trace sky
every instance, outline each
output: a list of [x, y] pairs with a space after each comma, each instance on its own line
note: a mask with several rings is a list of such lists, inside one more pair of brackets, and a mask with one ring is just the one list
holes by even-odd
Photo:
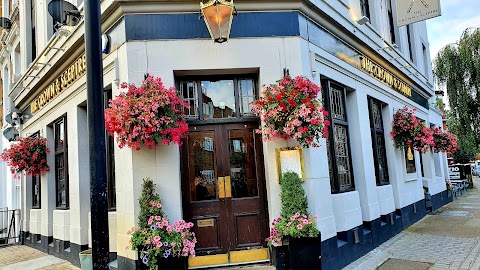
[[466, 28], [473, 27], [480, 27], [480, 0], [441, 0], [441, 6], [442, 16], [430, 19], [426, 21], [429, 41], [430, 45], [430, 51], [432, 62], [439, 50], [446, 45], [458, 41], [461, 35]]

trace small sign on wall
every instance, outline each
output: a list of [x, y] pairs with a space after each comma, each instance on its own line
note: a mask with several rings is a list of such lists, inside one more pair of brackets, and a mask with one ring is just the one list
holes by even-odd
[[297, 173], [302, 181], [305, 181], [304, 169], [302, 149], [300, 148], [295, 148], [292, 147], [288, 148], [276, 148], [276, 157], [279, 180], [280, 181], [282, 174], [289, 171]]

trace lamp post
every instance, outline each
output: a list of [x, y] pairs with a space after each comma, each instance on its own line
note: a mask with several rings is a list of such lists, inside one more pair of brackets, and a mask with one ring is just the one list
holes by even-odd
[[235, 8], [232, 0], [205, 0], [207, 3], [201, 2], [200, 4], [202, 16], [204, 19], [211, 36], [215, 43], [222, 43], [227, 41], [229, 37], [230, 33], [232, 20], [235, 13]]
[[85, 49], [87, 62], [86, 67], [87, 101], [87, 110], [89, 141], [90, 181], [92, 247], [93, 269], [99, 270], [108, 269], [109, 257], [108, 207], [107, 202], [107, 192], [106, 159], [104, 109], [103, 90], [103, 62], [101, 48], [101, 20], [100, 1], [96, 0], [85, 0]]

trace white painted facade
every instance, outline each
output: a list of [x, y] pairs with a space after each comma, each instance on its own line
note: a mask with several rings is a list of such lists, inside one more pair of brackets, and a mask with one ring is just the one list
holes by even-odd
[[[322, 234], [322, 240], [327, 240], [351, 229], [424, 199], [424, 185], [432, 196], [445, 190], [446, 155], [429, 152], [422, 155], [424, 176], [421, 172], [420, 154], [415, 152], [417, 173], [406, 174], [404, 152], [395, 148], [389, 134], [394, 112], [406, 106], [417, 109], [417, 116], [426, 121], [427, 125], [442, 126], [442, 112], [432, 107], [426, 109], [367, 74], [343, 61], [301, 36], [282, 37], [234, 38], [227, 43], [219, 45], [208, 39], [126, 41], [113, 48], [104, 58], [104, 85], [112, 88], [113, 96], [120, 94], [119, 83], [124, 82], [139, 84], [146, 73], [161, 77], [166, 86], [175, 85], [175, 70], [227, 70], [235, 72], [244, 68], [258, 69], [258, 86], [273, 83], [283, 76], [283, 68], [288, 68], [292, 76], [303, 75], [320, 85], [320, 76], [328, 77], [354, 90], [348, 93], [346, 98], [355, 191], [331, 195], [327, 152], [324, 138], [319, 148], [304, 149], [304, 157], [306, 180], [304, 184], [311, 212], [319, 217], [317, 225]], [[53, 170], [41, 176], [41, 209], [31, 209], [31, 184], [28, 177], [21, 177], [21, 194], [6, 198], [9, 203], [21, 199], [23, 231], [86, 246], [91, 243], [88, 145], [85, 76], [72, 84], [20, 126], [20, 136], [27, 136], [38, 131], [49, 141], [49, 147], [53, 149], [53, 131], [50, 124], [63, 115], [67, 115], [68, 162], [70, 207], [67, 211], [55, 208], [55, 176]], [[308, 19], [320, 24], [346, 42], [354, 38], [363, 42], [355, 49], [372, 56], [383, 66], [387, 66], [417, 85], [432, 104], [434, 99], [433, 81], [425, 22], [412, 25], [413, 64], [409, 59], [409, 49], [405, 27], [395, 28], [398, 49], [383, 49], [390, 38], [385, 0], [371, 2], [371, 22], [360, 26], [356, 22], [361, 16], [359, 0], [313, 0], [276, 3], [269, 1], [254, 3], [236, 2], [238, 12], [299, 10], [304, 16], [299, 18], [301, 30], [308, 34], [309, 29], [301, 26]], [[66, 37], [53, 36], [50, 17], [46, 11], [47, 1], [39, 2], [37, 12], [37, 59], [32, 59], [30, 50], [31, 36], [30, 7], [26, 0], [19, 0], [19, 21], [0, 38], [8, 44], [0, 53], [0, 62], [3, 72], [5, 113], [27, 109], [31, 100], [51, 82], [47, 77], [55, 78], [84, 52], [83, 37], [83, 21]], [[115, 149], [117, 211], [109, 213], [110, 237], [110, 251], [128, 259], [136, 259], [136, 252], [124, 249], [129, 243], [128, 230], [135, 226], [139, 209], [138, 200], [141, 188], [141, 179], [151, 177], [159, 187], [158, 191], [164, 202], [166, 212], [172, 221], [183, 218], [181, 191], [180, 150], [175, 144], [150, 150]], [[122, 15], [134, 13], [166, 13], [197, 12], [198, 4], [193, 2], [173, 4], [169, 1], [121, 1], [105, 0], [101, 3], [104, 14], [103, 29], [106, 32], [122, 25]], [[390, 185], [377, 186], [372, 148], [367, 95], [387, 104], [382, 112], [384, 128]], [[295, 141], [270, 141], [263, 144], [269, 220], [273, 220], [280, 212], [279, 184], [275, 154], [275, 148], [297, 145]], [[320, 10], [345, 29], [339, 29], [323, 21], [316, 9]], [[2, 179], [8, 180], [1, 187], [6, 186], [6, 190], [17, 190], [4, 167]], [[54, 160], [51, 154], [47, 162], [53, 166]], [[4, 9], [4, 16], [9, 17], [8, 10]], [[142, 4], [129, 5], [134, 2]]]

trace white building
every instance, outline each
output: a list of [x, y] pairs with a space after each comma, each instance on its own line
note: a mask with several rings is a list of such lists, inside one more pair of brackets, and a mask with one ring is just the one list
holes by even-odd
[[[101, 27], [110, 40], [110, 52], [104, 55], [104, 82], [106, 97], [119, 95], [119, 82], [140, 84], [146, 73], [162, 78], [166, 86], [176, 86], [185, 99], [192, 102], [189, 118], [190, 132], [184, 146], [158, 146], [156, 150], [119, 149], [113, 141], [109, 141], [110, 252], [119, 269], [134, 269], [137, 253], [125, 249], [129, 241], [128, 230], [136, 224], [142, 178], [154, 178], [170, 220], [207, 221], [208, 226], [196, 227], [198, 257], [189, 261], [191, 267], [235, 264], [269, 259], [264, 240], [268, 235], [268, 224], [280, 213], [278, 176], [275, 149], [297, 145], [292, 141], [271, 141], [263, 143], [253, 132], [260, 121], [251, 115], [247, 104], [259, 95], [262, 85], [273, 83], [282, 77], [286, 68], [292, 76], [302, 75], [323, 86], [323, 98], [333, 118], [329, 146], [323, 138], [321, 148], [303, 149], [306, 180], [304, 186], [308, 196], [310, 211], [319, 217], [317, 228], [321, 231], [324, 269], [339, 269], [374, 248], [421, 218], [426, 214], [424, 186], [432, 196], [433, 210], [447, 202], [445, 182], [447, 168], [445, 154], [408, 154], [395, 148], [389, 134], [394, 112], [406, 106], [417, 109], [416, 114], [429, 126], [442, 127], [442, 113], [432, 106], [434, 95], [428, 40], [424, 21], [404, 27], [396, 27], [394, 0], [236, 1], [238, 16], [234, 17], [230, 40], [223, 44], [213, 44], [203, 21], [198, 19], [199, 1], [163, 1], [105, 0], [101, 2], [103, 18]], [[55, 33], [52, 17], [47, 12], [48, 1], [21, 0], [11, 11], [3, 9], [3, 16], [13, 19], [11, 30], [2, 32], [1, 40], [7, 44], [0, 52], [3, 78], [5, 113], [15, 111], [27, 115], [19, 128], [20, 136], [40, 135], [47, 138], [51, 153], [47, 159], [52, 171], [37, 177], [22, 177], [23, 236], [25, 243], [78, 264], [78, 252], [89, 246], [89, 172], [85, 77], [84, 72], [84, 21], [73, 28]], [[232, 197], [217, 201], [218, 178], [231, 180]], [[200, 196], [195, 187], [196, 177], [207, 177], [207, 194]], [[232, 160], [228, 145], [238, 148], [246, 161], [242, 166]], [[71, 0], [82, 12], [83, 0]], [[371, 19], [365, 24], [356, 23], [363, 15]], [[226, 105], [232, 110], [216, 113]], [[49, 85], [59, 91], [50, 92]], [[33, 195], [38, 186], [41, 193]], [[3, 0], [4, 8], [10, 4]]]

